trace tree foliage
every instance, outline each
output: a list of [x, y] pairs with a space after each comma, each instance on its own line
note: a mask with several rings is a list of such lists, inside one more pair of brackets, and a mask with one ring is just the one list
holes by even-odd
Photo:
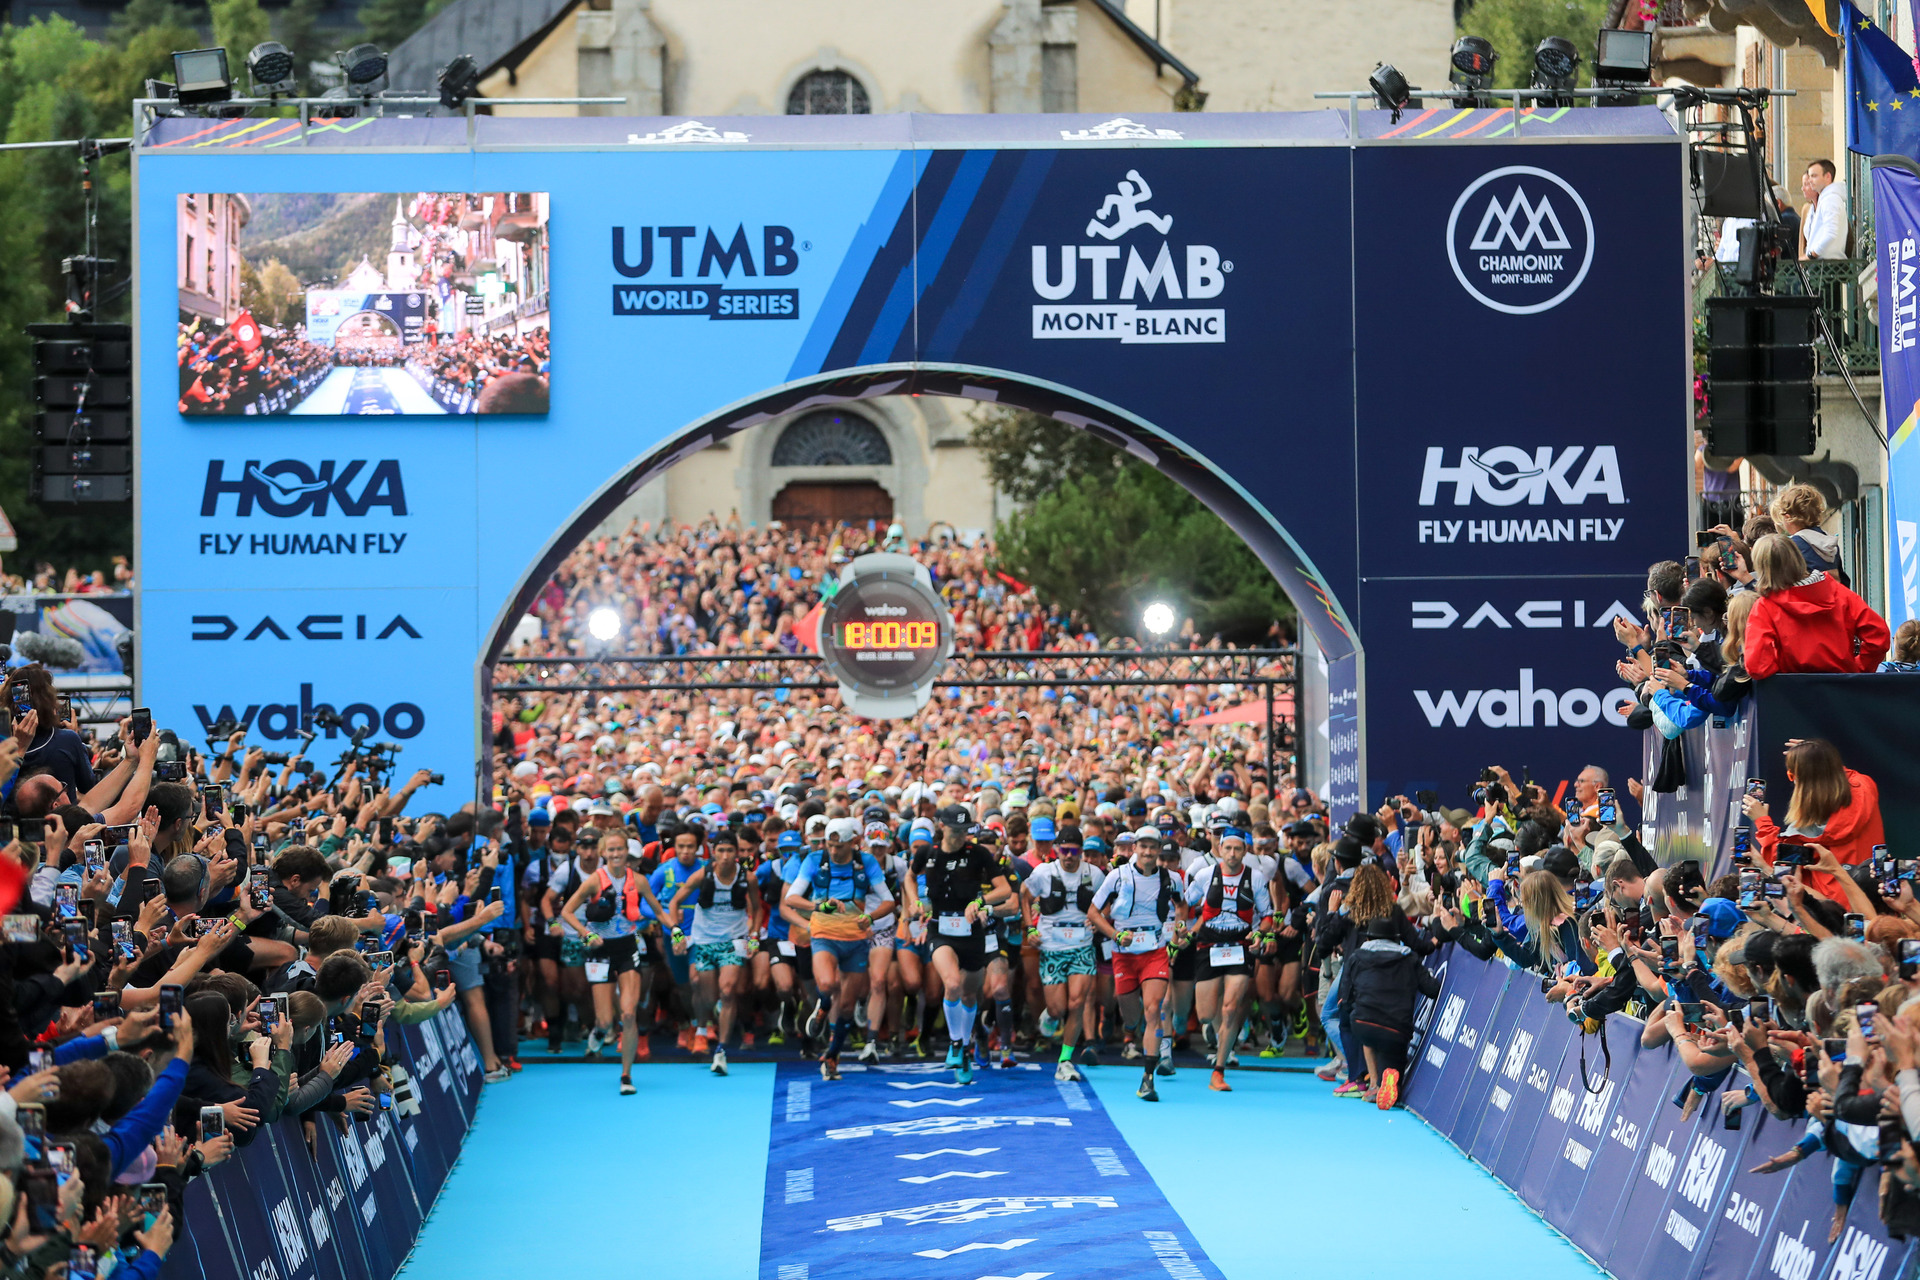
[[1491, 41], [1500, 56], [1495, 66], [1495, 86], [1504, 88], [1525, 87], [1531, 82], [1533, 52], [1542, 38], [1552, 35], [1570, 40], [1582, 58], [1580, 81], [1583, 86], [1590, 82], [1592, 60], [1608, 0], [1476, 0], [1458, 21], [1458, 35], [1478, 35]]
[[1088, 618], [1103, 637], [1141, 634], [1140, 613], [1147, 602], [1164, 599], [1192, 621], [1201, 640], [1216, 634], [1240, 643], [1272, 639], [1275, 628], [1291, 635], [1293, 608], [1269, 572], [1224, 521], [1168, 477], [1083, 430], [1019, 410], [1002, 410], [981, 420], [972, 439], [985, 455], [994, 484], [1024, 506], [996, 530], [999, 569], [1032, 585], [1042, 597]]

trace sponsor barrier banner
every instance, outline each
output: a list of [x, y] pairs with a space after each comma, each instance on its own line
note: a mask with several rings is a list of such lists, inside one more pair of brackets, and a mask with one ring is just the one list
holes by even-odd
[[1091, 1087], [1058, 1081], [1039, 1063], [998, 1075], [991, 1095], [959, 1086], [937, 1065], [843, 1066], [844, 1082], [823, 1090], [806, 1063], [782, 1063], [777, 1071], [762, 1230], [761, 1279], [859, 1280], [878, 1275], [948, 1280], [957, 1274], [1050, 1275], [1126, 1280], [1157, 1273], [1203, 1280], [1221, 1275], [1132, 1152]]
[[[1587, 1037], [1587, 1087], [1581, 1083], [1579, 1035], [1529, 976], [1498, 960], [1484, 964], [1454, 947], [1443, 948], [1444, 982], [1421, 1058], [1410, 1078], [1407, 1107], [1470, 1154], [1490, 1144], [1495, 1158], [1474, 1157], [1618, 1280], [1892, 1280], [1910, 1274], [1914, 1243], [1893, 1240], [1879, 1218], [1879, 1166], [1866, 1170], [1836, 1239], [1829, 1245], [1835, 1202], [1832, 1157], [1819, 1149], [1781, 1174], [1755, 1174], [1751, 1168], [1795, 1145], [1807, 1122], [1775, 1120], [1756, 1104], [1743, 1108], [1740, 1130], [1724, 1128], [1721, 1097], [1743, 1091], [1749, 1081], [1738, 1070], [1717, 1081], [1686, 1118], [1674, 1100], [1695, 1079], [1670, 1045], [1641, 1048], [1642, 1022], [1616, 1014], [1603, 1027], [1613, 1064], [1609, 1073], [1597, 1037]], [[1477, 1047], [1464, 1099], [1449, 1102], [1450, 1073], [1469, 1030]], [[1511, 1091], [1504, 1115], [1493, 1099], [1500, 1087]]]
[[479, 1059], [457, 1013], [448, 1009], [425, 1023], [389, 1027], [389, 1045], [397, 1055], [394, 1109], [339, 1130], [332, 1114], [314, 1114], [314, 1145], [309, 1149], [298, 1120], [269, 1125], [225, 1165], [187, 1184], [182, 1229], [162, 1273], [165, 1280], [390, 1280], [410, 1252], [423, 1220], [459, 1153], [483, 1082]]
[[1888, 615], [1892, 625], [1920, 616], [1920, 171], [1911, 159], [1898, 156], [1875, 157], [1872, 172], [1878, 290], [1885, 319], [1880, 331], [1882, 380], [1888, 443], [1893, 556]]

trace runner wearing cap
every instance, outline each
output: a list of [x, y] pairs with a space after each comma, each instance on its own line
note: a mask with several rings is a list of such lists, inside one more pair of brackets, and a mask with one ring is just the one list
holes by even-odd
[[711, 1031], [717, 1018], [717, 1033], [712, 1035], [711, 1072], [727, 1075], [726, 1045], [734, 1028], [744, 968], [755, 950], [754, 925], [764, 911], [756, 882], [740, 862], [737, 841], [730, 831], [724, 828], [714, 837], [712, 861], [696, 870], [678, 889], [668, 907], [669, 916], [691, 897], [694, 901], [694, 918], [689, 932], [691, 965], [694, 975], [694, 1018]]
[[1199, 924], [1192, 937], [1197, 962], [1196, 1011], [1202, 1022], [1214, 1029], [1214, 1061], [1210, 1089], [1228, 1091], [1223, 1069], [1238, 1062], [1232, 1051], [1246, 1007], [1248, 991], [1252, 981], [1252, 949], [1262, 945], [1273, 914], [1272, 898], [1248, 861], [1245, 832], [1231, 827], [1220, 833], [1218, 859], [1198, 866], [1185, 894], [1187, 904], [1198, 912]]
[[1144, 1100], [1159, 1101], [1155, 1082], [1161, 1014], [1171, 977], [1167, 946], [1180, 936], [1187, 913], [1179, 874], [1161, 866], [1161, 835], [1155, 827], [1142, 827], [1134, 832], [1133, 863], [1113, 868], [1101, 885], [1087, 914], [1093, 927], [1115, 942], [1114, 983], [1125, 1022], [1142, 1027], [1142, 1044], [1147, 1064], [1136, 1094]]
[[[940, 978], [943, 1010], [950, 1040], [946, 1061], [960, 1083], [971, 1083], [970, 1045], [987, 957], [986, 937], [991, 904], [1011, 898], [1012, 892], [987, 849], [969, 837], [974, 817], [963, 804], [951, 804], [940, 810], [940, 843], [917, 851], [910, 867], [915, 876], [925, 875], [926, 893], [914, 904], [921, 918], [927, 920], [932, 947], [932, 967]], [[983, 884], [990, 886], [985, 896], [980, 890]]]
[[[654, 898], [666, 899], [674, 896], [682, 883], [704, 864], [705, 826], [695, 824], [697, 818], [676, 831], [672, 840], [672, 857], [665, 859], [649, 878]], [[691, 927], [693, 912], [689, 905], [677, 915], [663, 915], [659, 921], [666, 964], [677, 999], [674, 1003], [691, 1014], [691, 975], [686, 930]], [[697, 1056], [705, 1057], [709, 1050], [706, 1038], [698, 1033], [690, 1019], [681, 1029], [677, 1038], [680, 1046]]]
[[[868, 994], [865, 1012], [867, 1039], [858, 1056], [861, 1062], [877, 1062], [883, 1053], [890, 1057], [896, 1051], [891, 1043], [882, 1049], [890, 1021], [897, 1032], [899, 984], [895, 968], [898, 911], [878, 911], [882, 903], [877, 889], [870, 891], [865, 904], [875, 917], [868, 953]], [[871, 805], [866, 812], [882, 816], [866, 821], [864, 839], [866, 853], [881, 867], [883, 886], [895, 901], [906, 902], [902, 885], [906, 864], [894, 851], [891, 831], [884, 820], [885, 808]]]
[[[812, 938], [814, 978], [821, 1002], [810, 1019], [809, 1034], [817, 1034], [817, 1020], [824, 1015], [830, 1028], [829, 1043], [821, 1059], [822, 1079], [839, 1080], [839, 1056], [853, 1027], [853, 1009], [866, 992], [870, 937], [875, 917], [893, 914], [896, 905], [879, 863], [857, 847], [860, 825], [853, 818], [838, 818], [826, 824], [826, 851], [805, 856], [782, 904], [793, 922], [807, 925]], [[877, 897], [878, 907], [868, 905]]]
[[[998, 1065], [1005, 1070], [1017, 1065], [1014, 1051], [1015, 1021], [1012, 1002], [1012, 973], [1026, 939], [1018, 888], [1028, 871], [1027, 864], [1009, 850], [994, 854], [992, 875], [980, 884], [981, 897], [988, 900], [992, 921], [986, 941], [987, 961], [982, 994], [993, 1005], [993, 1034], [999, 1045]], [[983, 1028], [976, 1028], [976, 1063], [984, 1067], [992, 1064], [991, 1047]], [[1001, 901], [990, 898], [994, 875], [1012, 891]], [[1021, 821], [1019, 839], [1025, 843], [1025, 825]]]
[[1041, 1025], [1042, 1035], [1058, 1034], [1060, 1043], [1056, 1080], [1071, 1081], [1081, 1078], [1072, 1063], [1074, 1044], [1084, 1023], [1086, 1001], [1094, 982], [1093, 930], [1087, 922], [1087, 909], [1102, 878], [1096, 869], [1084, 863], [1080, 846], [1062, 842], [1057, 858], [1044, 862], [1021, 886], [1021, 906], [1041, 961], [1041, 979], [1046, 1016]]
[[800, 1002], [811, 979], [811, 953], [805, 928], [794, 925], [786, 912], [772, 908], [785, 899], [787, 885], [804, 853], [804, 843], [798, 831], [782, 830], [775, 838], [775, 851], [754, 872], [761, 901], [769, 906], [763, 928], [763, 944], [752, 957], [755, 990], [774, 1004], [773, 1026], [767, 1039], [770, 1045], [783, 1045], [788, 1027], [798, 1032]]

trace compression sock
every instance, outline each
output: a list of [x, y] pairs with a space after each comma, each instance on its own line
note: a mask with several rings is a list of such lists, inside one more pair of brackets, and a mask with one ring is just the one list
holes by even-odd
[[959, 1042], [964, 1046], [971, 1048], [977, 1015], [977, 1007], [966, 1005], [963, 1001], [959, 1006], [960, 1012], [960, 1037]]
[[853, 1025], [852, 1020], [835, 1021], [832, 1025], [828, 1048], [826, 1052], [828, 1056], [837, 1056], [843, 1048]]
[[966, 1038], [965, 1006], [956, 1000], [947, 999], [942, 1001], [942, 1006], [950, 1041], [957, 1045], [965, 1045]]
[[1073, 1046], [1070, 1042], [1063, 1040], [1059, 1052], [1059, 1061], [1063, 1063], [1070, 1061], [1073, 1053]]
[[1013, 1037], [1016, 1024], [1010, 999], [1002, 999], [995, 1002], [995, 1028], [1000, 1038], [1003, 1050], [1010, 1051], [1013, 1046]]

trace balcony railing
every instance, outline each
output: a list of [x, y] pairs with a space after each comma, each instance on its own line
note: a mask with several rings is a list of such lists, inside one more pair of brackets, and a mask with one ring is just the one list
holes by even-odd
[[[1809, 293], [1820, 299], [1822, 309], [1845, 364], [1846, 370], [1856, 375], [1878, 375], [1880, 358], [1878, 330], [1862, 295], [1860, 274], [1873, 268], [1872, 260], [1848, 259], [1782, 264], [1776, 276], [1774, 293], [1783, 296], [1803, 296]], [[1703, 312], [1706, 299], [1742, 292], [1734, 283], [1732, 264], [1718, 263], [1698, 281], [1695, 292], [1696, 310]], [[1822, 374], [1837, 375], [1842, 371], [1823, 342], [1818, 347], [1819, 370]]]

